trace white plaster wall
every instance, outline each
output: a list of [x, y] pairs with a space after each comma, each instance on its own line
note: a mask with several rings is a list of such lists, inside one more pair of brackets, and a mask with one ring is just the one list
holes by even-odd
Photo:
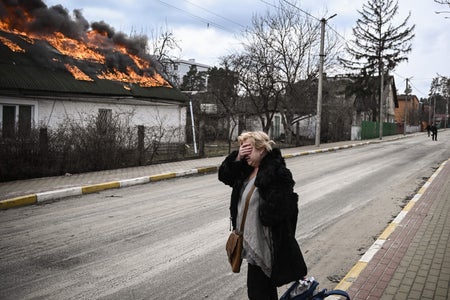
[[138, 101], [131, 99], [123, 99], [119, 100], [115, 99], [91, 99], [91, 101], [80, 101], [76, 99], [70, 99], [66, 100], [58, 99], [25, 99], [0, 97], [0, 104], [27, 105], [33, 105], [34, 126], [52, 128], [56, 127], [61, 123], [69, 120], [82, 123], [92, 118], [97, 117], [99, 109], [111, 109], [113, 117], [119, 114], [121, 119], [132, 127], [140, 125], [147, 127], [157, 126], [169, 129], [179, 128], [180, 138], [183, 142], [185, 138], [186, 114], [186, 106], [174, 104], [159, 103], [144, 101]]
[[39, 114], [38, 119], [40, 125], [44, 125], [49, 127], [53, 127], [62, 122], [67, 118], [81, 122], [90, 117], [97, 117], [99, 109], [111, 109], [113, 114], [120, 114], [121, 116], [130, 118], [130, 125], [136, 125], [153, 126], [158, 125], [161, 121], [170, 126], [180, 126], [185, 123], [185, 115], [186, 109], [176, 105], [168, 105], [162, 104], [146, 105], [132, 104], [132, 105], [108, 103], [99, 103], [75, 101], [47, 100], [39, 100]]

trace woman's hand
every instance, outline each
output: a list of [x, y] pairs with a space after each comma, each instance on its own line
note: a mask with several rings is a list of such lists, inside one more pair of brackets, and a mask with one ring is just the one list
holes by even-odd
[[251, 143], [242, 143], [239, 148], [239, 152], [237, 157], [236, 160], [239, 160], [244, 159], [249, 155], [252, 153], [253, 147]]

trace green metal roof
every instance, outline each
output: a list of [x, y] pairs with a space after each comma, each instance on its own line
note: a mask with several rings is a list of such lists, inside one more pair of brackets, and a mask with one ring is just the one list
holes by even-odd
[[[133, 97], [140, 100], [149, 101], [172, 101], [185, 103], [188, 98], [177, 89], [165, 86], [153, 87], [143, 87], [136, 84], [130, 84], [118, 81], [103, 79], [93, 76], [96, 70], [105, 69], [105, 66], [97, 63], [77, 61], [73, 58], [62, 55], [45, 42], [41, 41], [31, 44], [13, 34], [0, 31], [0, 36], [20, 46], [24, 51], [13, 52], [0, 38], [0, 93], [7, 94], [32, 94], [60, 96], [66, 94], [76, 94], [80, 96], [104, 96]], [[90, 77], [93, 81], [78, 80], [64, 67], [65, 63], [76, 66]]]

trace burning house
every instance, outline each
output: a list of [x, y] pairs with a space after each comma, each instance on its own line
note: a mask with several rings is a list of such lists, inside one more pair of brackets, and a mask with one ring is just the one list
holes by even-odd
[[107, 119], [114, 115], [124, 116], [131, 126], [142, 125], [146, 127], [161, 126], [168, 128], [179, 128], [178, 142], [184, 142], [184, 129], [186, 122], [186, 97], [170, 84], [158, 71], [158, 65], [146, 51], [146, 37], [137, 37], [131, 38], [122, 33], [118, 32], [103, 22], [88, 23], [79, 11], [75, 10], [72, 17], [61, 5], [48, 7], [40, 0], [27, 1], [1, 1], [0, 9], [0, 134], [3, 138], [13, 135], [25, 134], [32, 128], [46, 127], [51, 128], [67, 120], [81, 122], [90, 115], [100, 119]]

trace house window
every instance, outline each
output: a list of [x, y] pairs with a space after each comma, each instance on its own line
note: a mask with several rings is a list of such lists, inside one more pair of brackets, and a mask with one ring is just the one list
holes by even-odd
[[31, 123], [32, 125], [31, 115], [32, 111], [31, 106], [19, 106], [19, 110], [18, 129], [18, 133], [20, 137], [30, 137], [31, 133]]
[[32, 119], [32, 114], [33, 110], [31, 105], [2, 105], [2, 138], [11, 138], [15, 136], [17, 127], [17, 133], [20, 138], [27, 138], [31, 135]]
[[100, 109], [98, 110], [97, 123], [97, 129], [105, 133], [108, 127], [111, 122], [112, 118], [112, 110], [110, 109]]
[[217, 112], [217, 105], [215, 104], [205, 103], [201, 103], [200, 106], [201, 112], [207, 114], [216, 114]]
[[14, 106], [3, 106], [2, 121], [2, 137], [5, 138], [11, 138], [14, 136], [15, 128], [15, 111], [16, 107]]

